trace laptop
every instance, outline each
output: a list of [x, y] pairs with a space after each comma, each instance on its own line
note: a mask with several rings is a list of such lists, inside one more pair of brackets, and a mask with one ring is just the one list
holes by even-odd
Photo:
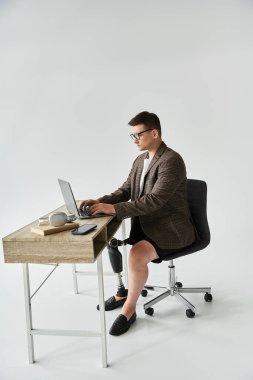
[[93, 215], [89, 215], [85, 210], [81, 210], [78, 208], [69, 182], [65, 181], [61, 179], [58, 179], [59, 186], [60, 186], [63, 197], [67, 210], [70, 214], [74, 214], [78, 219], [86, 219], [102, 217], [107, 217], [114, 214], [107, 214], [101, 213]]

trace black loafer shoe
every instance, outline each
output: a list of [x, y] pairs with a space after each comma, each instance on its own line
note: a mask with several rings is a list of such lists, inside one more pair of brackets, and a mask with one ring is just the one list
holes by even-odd
[[[115, 297], [113, 296], [111, 297], [105, 301], [105, 311], [109, 311], [117, 308], [123, 305], [125, 302], [127, 298], [127, 297], [123, 299], [116, 301]], [[97, 305], [97, 310], [99, 310], [99, 305]]]
[[110, 329], [109, 333], [116, 336], [120, 335], [124, 333], [130, 328], [131, 324], [135, 322], [137, 316], [135, 311], [129, 320], [122, 314], [120, 314], [116, 319]]

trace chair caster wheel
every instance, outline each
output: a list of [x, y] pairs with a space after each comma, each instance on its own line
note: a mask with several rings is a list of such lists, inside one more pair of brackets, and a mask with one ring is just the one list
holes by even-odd
[[151, 307], [150, 307], [145, 310], [145, 314], [150, 315], [148, 316], [152, 316], [154, 312], [154, 309]]
[[191, 310], [191, 309], [187, 309], [186, 312], [186, 316], [189, 318], [194, 318], [195, 314], [196, 313]]
[[183, 287], [183, 284], [181, 282], [177, 282], [175, 283], [176, 287], [181, 288]]
[[204, 298], [206, 302], [211, 302], [212, 300], [212, 294], [208, 293], [205, 293]]
[[141, 292], [142, 297], [146, 297], [148, 293], [149, 292], [145, 289], [144, 288]]

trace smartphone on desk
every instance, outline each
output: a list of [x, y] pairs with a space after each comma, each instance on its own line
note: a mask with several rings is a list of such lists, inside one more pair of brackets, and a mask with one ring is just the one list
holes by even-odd
[[71, 231], [73, 235], [83, 235], [95, 229], [98, 226], [95, 224], [85, 224]]

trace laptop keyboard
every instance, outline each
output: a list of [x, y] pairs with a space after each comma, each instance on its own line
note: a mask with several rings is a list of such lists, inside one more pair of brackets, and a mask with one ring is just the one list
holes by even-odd
[[79, 209], [79, 212], [81, 216], [90, 216], [90, 215], [87, 211], [82, 209], [83, 210]]

